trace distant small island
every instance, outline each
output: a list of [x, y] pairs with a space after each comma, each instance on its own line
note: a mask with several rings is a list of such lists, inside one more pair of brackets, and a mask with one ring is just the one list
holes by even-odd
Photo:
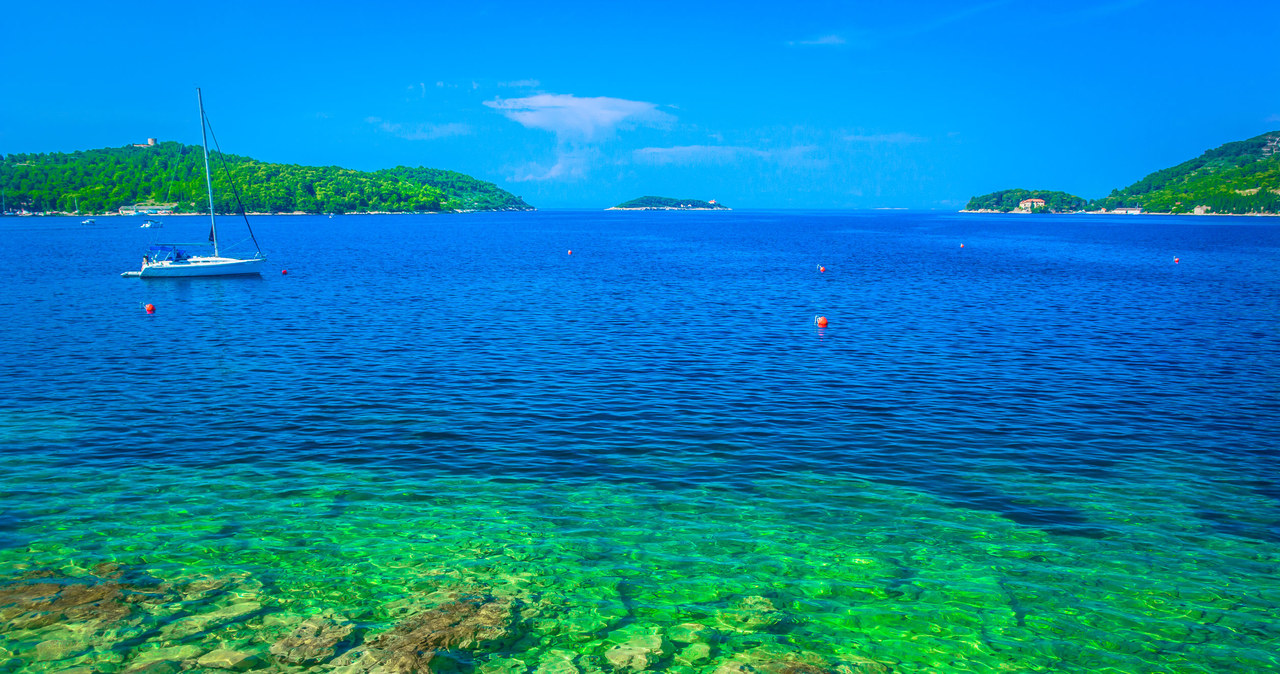
[[693, 199], [677, 199], [665, 197], [646, 196], [631, 200], [605, 210], [732, 210], [722, 204], [718, 204], [715, 200], [705, 201]]
[[1086, 199], [1062, 191], [1011, 189], [971, 198], [966, 207], [966, 212], [1037, 213], [1068, 213], [1084, 210], [1089, 203]]

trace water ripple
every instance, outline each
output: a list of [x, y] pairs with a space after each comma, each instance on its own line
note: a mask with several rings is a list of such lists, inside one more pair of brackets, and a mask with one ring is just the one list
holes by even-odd
[[[960, 652], [976, 669], [1280, 669], [1267, 651], [1280, 605], [1279, 369], [1280, 229], [1238, 219], [1009, 218], [900, 213], [615, 214], [556, 212], [439, 217], [263, 218], [261, 239], [288, 276], [146, 283], [117, 277], [140, 235], [123, 220], [88, 231], [55, 219], [5, 219], [2, 257], [18, 282], [0, 288], [7, 338], [0, 343], [0, 448], [10, 469], [0, 481], [0, 570], [10, 579], [42, 566], [80, 583], [99, 561], [126, 562], [137, 573], [201, 587], [216, 575], [283, 625], [312, 606], [336, 606], [381, 630], [413, 588], [491, 588], [547, 612], [527, 667], [567, 652], [597, 658], [634, 636], [700, 624], [716, 633], [708, 665], [792, 662], [941, 671]], [[21, 659], [62, 636], [0, 626], [0, 670]], [[44, 274], [30, 253], [77, 248], [96, 252], [57, 279]], [[260, 652], [272, 623], [233, 619], [218, 638]], [[118, 653], [183, 643], [158, 637], [180, 627], [162, 627]], [[69, 658], [22, 661], [52, 671], [75, 664]]]

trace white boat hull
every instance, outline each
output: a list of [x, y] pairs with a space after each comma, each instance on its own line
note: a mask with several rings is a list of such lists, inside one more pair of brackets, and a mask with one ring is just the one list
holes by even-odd
[[219, 276], [260, 274], [265, 258], [240, 259], [208, 256], [195, 256], [179, 261], [163, 261], [150, 263], [143, 267], [137, 275], [142, 278], [195, 277], [202, 276]]
[[[211, 131], [205, 114], [201, 92], [197, 87], [197, 96], [200, 112], [204, 169], [209, 208], [210, 229], [209, 240], [213, 254], [187, 256], [185, 249], [205, 250], [203, 242], [192, 244], [173, 243], [152, 245], [143, 257], [143, 264], [139, 270], [122, 272], [122, 277], [157, 278], [178, 278], [259, 275], [265, 262], [255, 238], [254, 246], [257, 251], [253, 257], [245, 259], [220, 257], [217, 234], [216, 213], [209, 163], [207, 140], [207, 131]], [[163, 221], [148, 219], [141, 226], [145, 228], [160, 228]], [[245, 225], [252, 239], [252, 231], [246, 216]], [[245, 212], [241, 203], [239, 212]]]

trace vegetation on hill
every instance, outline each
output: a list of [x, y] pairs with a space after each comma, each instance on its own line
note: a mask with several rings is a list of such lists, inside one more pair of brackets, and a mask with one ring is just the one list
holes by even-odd
[[1199, 157], [1153, 173], [1126, 188], [1113, 190], [1109, 196], [1083, 204], [1083, 199], [1062, 192], [1007, 190], [971, 198], [965, 209], [1010, 212], [1023, 198], [1036, 197], [1046, 199], [1046, 212], [1069, 212], [1079, 210], [1113, 210], [1119, 208], [1140, 208], [1148, 212], [1163, 213], [1280, 214], [1280, 130], [1245, 140], [1228, 143], [1205, 152]]
[[1142, 207], [1145, 211], [1175, 213], [1192, 212], [1199, 206], [1212, 213], [1280, 213], [1280, 131], [1261, 135], [1247, 140], [1232, 142], [1207, 151], [1199, 157], [1151, 174], [1121, 190], [1113, 190], [1109, 196], [1092, 202], [1091, 208], [1110, 210], [1119, 207]]
[[647, 208], [656, 209], [727, 209], [728, 207], [718, 203], [692, 199], [677, 199], [653, 196], [645, 196], [625, 202], [614, 207], [618, 209], [643, 209]]
[[[438, 212], [484, 210], [533, 210], [524, 200], [491, 184], [453, 171], [403, 166], [366, 173], [333, 166], [320, 167], [266, 163], [238, 155], [211, 153], [210, 161], [217, 212], [236, 212], [234, 186], [247, 212], [284, 212], [333, 213], [378, 211], [401, 212]], [[208, 208], [201, 147], [165, 141], [154, 146], [110, 148], [69, 153], [13, 154], [0, 158], [0, 183], [8, 207], [36, 212], [75, 211], [77, 201], [81, 213], [106, 213], [137, 204], [161, 205], [175, 212], [205, 212]]]
[[1078, 211], [1084, 209], [1088, 202], [1083, 198], [1061, 191], [1010, 189], [971, 198], [966, 206], [967, 210], [985, 210], [1003, 212], [1010, 212], [1019, 207], [1020, 202], [1033, 198], [1042, 199], [1046, 202], [1045, 206], [1032, 209], [1033, 212], [1046, 212], [1057, 213]]

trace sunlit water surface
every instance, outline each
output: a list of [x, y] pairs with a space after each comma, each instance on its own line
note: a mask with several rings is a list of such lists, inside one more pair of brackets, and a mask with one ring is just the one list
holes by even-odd
[[[558, 674], [640, 671], [801, 674], [829, 671], [1280, 671], [1280, 336], [1280, 223], [1274, 219], [789, 212], [541, 212], [442, 216], [269, 217], [254, 220], [271, 269], [260, 278], [124, 280], [150, 239], [202, 240], [207, 220], [171, 216], [161, 231], [139, 229], [134, 218], [0, 218], [0, 318], [0, 672], [415, 671], [404, 645], [433, 671]], [[288, 651], [312, 635], [316, 652]]]

